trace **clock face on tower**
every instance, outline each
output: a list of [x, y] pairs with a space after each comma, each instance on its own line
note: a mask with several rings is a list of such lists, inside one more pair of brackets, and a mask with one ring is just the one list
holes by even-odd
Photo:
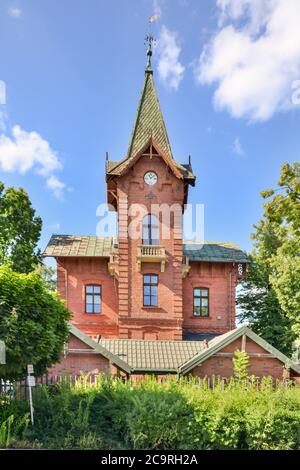
[[155, 172], [151, 171], [149, 171], [144, 175], [144, 179], [145, 183], [151, 186], [155, 185], [157, 182], [158, 178]]

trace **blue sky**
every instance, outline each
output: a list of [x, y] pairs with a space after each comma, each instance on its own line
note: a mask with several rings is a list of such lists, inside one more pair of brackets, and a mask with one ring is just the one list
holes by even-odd
[[[293, 88], [300, 78], [300, 37], [296, 20], [300, 15], [298, 0], [249, 0], [240, 3], [235, 0], [109, 0], [42, 0], [2, 0], [0, 4], [0, 79], [2, 83], [2, 103], [0, 107], [0, 178], [6, 185], [21, 186], [27, 190], [34, 206], [44, 222], [41, 244], [42, 249], [52, 233], [79, 234], [94, 234], [99, 220], [96, 215], [96, 206], [106, 201], [104, 171], [105, 151], [113, 161], [121, 159], [126, 153], [142, 85], [146, 56], [144, 37], [147, 33], [149, 15], [157, 14], [157, 20], [153, 25], [153, 33], [159, 39], [153, 60], [156, 84], [174, 155], [178, 161], [185, 163], [191, 153], [194, 172], [197, 176], [197, 187], [190, 190], [190, 202], [205, 204], [205, 239], [210, 240], [234, 241], [247, 250], [251, 249], [250, 232], [262, 213], [261, 190], [274, 186], [278, 179], [281, 165], [285, 161], [299, 160], [300, 105], [292, 103]], [[7, 88], [4, 101], [3, 82]]]

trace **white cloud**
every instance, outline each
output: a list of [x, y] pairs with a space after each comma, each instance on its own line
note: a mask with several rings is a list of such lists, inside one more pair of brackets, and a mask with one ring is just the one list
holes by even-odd
[[8, 9], [8, 14], [10, 17], [18, 19], [19, 18], [22, 16], [22, 10], [20, 8], [16, 7], [12, 7]]
[[50, 147], [49, 143], [36, 132], [27, 132], [17, 125], [12, 128], [11, 136], [4, 134], [0, 135], [0, 169], [5, 172], [17, 172], [24, 174], [33, 169], [38, 174], [46, 179], [47, 187], [52, 190], [54, 196], [61, 199], [66, 185], [57, 178], [53, 173], [58, 170], [62, 169], [62, 165], [56, 152]]
[[53, 193], [56, 198], [62, 200], [64, 195], [64, 190], [66, 189], [66, 185], [54, 175], [51, 175], [47, 180], [46, 182], [47, 186]]
[[216, 109], [227, 110], [236, 118], [245, 117], [253, 121], [263, 121], [269, 119], [277, 112], [291, 109], [291, 83], [300, 77], [300, 30], [299, 26], [300, 10], [300, 0], [294, 0], [225, 0], [217, 0], [217, 4], [219, 16], [219, 29], [204, 49], [195, 70], [196, 78], [199, 83], [206, 84], [217, 83], [217, 88], [214, 95], [214, 102]]
[[245, 156], [246, 154], [244, 148], [243, 148], [239, 137], [236, 137], [233, 144], [233, 149], [234, 153], [235, 153], [240, 156]]
[[173, 32], [167, 29], [167, 28], [164, 24], [160, 31], [159, 39], [158, 44], [156, 50], [158, 58], [158, 72], [159, 76], [164, 83], [169, 87], [173, 89], [177, 90], [181, 81], [184, 77], [185, 67], [180, 63], [179, 58], [181, 52], [181, 48], [178, 41], [178, 36], [176, 32]]

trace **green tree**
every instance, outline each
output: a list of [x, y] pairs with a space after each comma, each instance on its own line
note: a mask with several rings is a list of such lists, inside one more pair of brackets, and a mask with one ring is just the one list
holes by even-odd
[[271, 269], [269, 263], [264, 261], [256, 254], [250, 255], [250, 262], [246, 279], [242, 284], [242, 289], [237, 298], [237, 304], [239, 308], [238, 320], [248, 323], [252, 330], [289, 357], [292, 353], [292, 344], [296, 336], [292, 329], [292, 322], [287, 316], [281, 307], [275, 291], [270, 281]]
[[247, 278], [243, 283], [243, 290], [238, 294], [237, 302], [240, 312], [238, 316], [240, 320], [247, 321], [254, 331], [262, 336], [274, 346], [286, 354], [291, 356], [293, 340], [300, 335], [300, 255], [300, 163], [286, 164], [282, 166], [280, 179], [277, 188], [263, 191], [262, 196], [265, 200], [263, 217], [255, 227], [255, 233], [251, 236], [254, 240], [254, 248]]
[[262, 219], [256, 227], [256, 231], [253, 236], [256, 242], [255, 247], [261, 258], [267, 259], [270, 269], [269, 279], [278, 299], [281, 308], [291, 322], [293, 331], [300, 338], [300, 163], [296, 162], [291, 164], [286, 163], [282, 166], [280, 178], [277, 188], [262, 192], [262, 196], [267, 201], [264, 205], [264, 214]]
[[6, 344], [6, 358], [7, 364], [0, 366], [0, 377], [6, 379], [15, 379], [23, 377], [26, 373], [26, 364], [34, 364], [36, 374], [42, 374], [53, 364], [59, 361], [63, 346], [68, 337], [68, 321], [70, 317], [70, 313], [55, 293], [49, 292], [47, 286], [40, 276], [35, 273], [25, 274], [15, 273], [7, 266], [0, 266], [0, 337]]
[[52, 291], [56, 291], [57, 289], [57, 280], [56, 271], [53, 267], [47, 266], [42, 263], [41, 263], [36, 267], [35, 271], [44, 281], [47, 286], [48, 290]]
[[37, 217], [27, 194], [24, 189], [20, 188], [19, 189], [11, 188], [4, 189], [4, 185], [0, 180], [0, 264], [9, 264], [14, 271], [24, 273], [30, 272], [37, 266], [41, 259], [40, 252], [37, 248], [37, 244], [40, 237], [42, 222], [40, 217]]

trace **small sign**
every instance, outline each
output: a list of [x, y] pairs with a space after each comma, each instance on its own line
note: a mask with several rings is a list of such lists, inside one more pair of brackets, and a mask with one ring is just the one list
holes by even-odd
[[27, 370], [28, 374], [33, 374], [34, 372], [34, 370], [33, 365], [27, 365]]
[[27, 379], [27, 383], [29, 387], [35, 387], [36, 383], [35, 381], [35, 377], [33, 376], [28, 376]]

